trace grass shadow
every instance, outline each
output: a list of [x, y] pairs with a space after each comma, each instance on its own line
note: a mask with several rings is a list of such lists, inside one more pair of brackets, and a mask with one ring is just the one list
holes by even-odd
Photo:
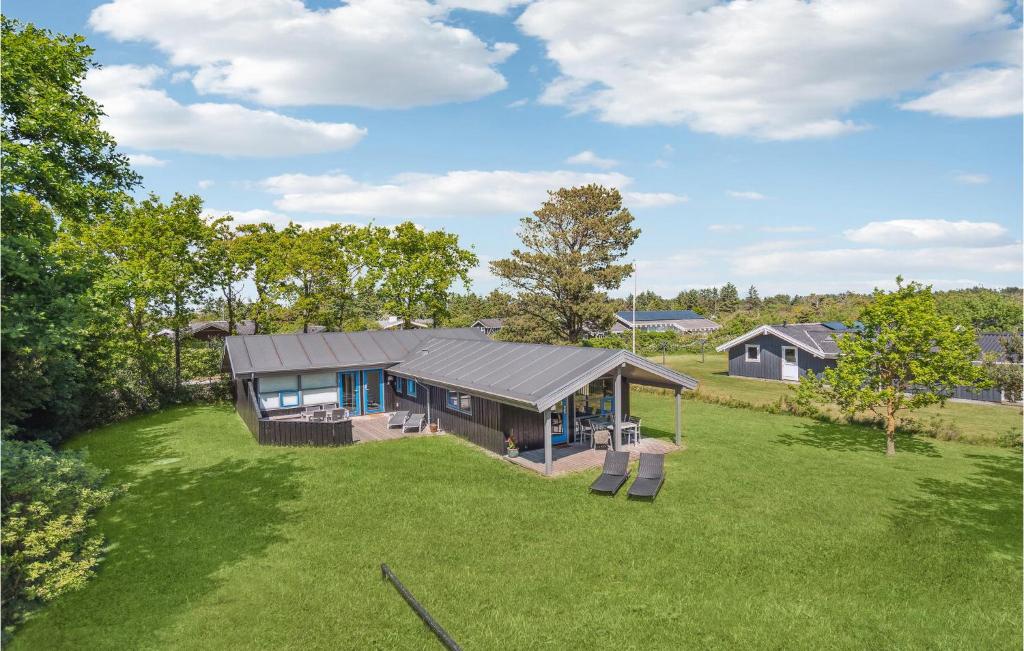
[[931, 478], [920, 478], [916, 484], [920, 492], [914, 496], [895, 500], [897, 508], [891, 517], [898, 529], [910, 532], [921, 531], [926, 536], [938, 523], [955, 532], [957, 537], [969, 541], [971, 546], [1020, 558], [1021, 552], [1022, 508], [1022, 471], [1020, 457], [969, 453], [966, 457], [974, 461], [977, 472], [960, 481]]
[[[124, 446], [103, 445], [102, 463], [119, 481], [132, 480], [129, 490], [100, 515], [99, 528], [108, 543], [95, 578], [83, 589], [58, 599], [14, 637], [31, 648], [34, 627], [49, 628], [50, 640], [56, 627], [70, 649], [78, 638], [108, 640], [110, 648], [138, 648], [159, 645], [162, 631], [222, 585], [217, 572], [257, 555], [285, 539], [281, 532], [294, 516], [285, 506], [302, 497], [298, 464], [289, 454], [245, 460], [227, 459], [200, 468], [182, 468], [158, 463], [169, 450], [160, 440], [162, 426], [142, 428], [124, 437]], [[129, 455], [107, 451], [113, 446], [133, 450]]]
[[[867, 427], [862, 425], [825, 423], [818, 421], [801, 423], [794, 422], [794, 427], [776, 437], [775, 442], [786, 446], [800, 445], [833, 451], [852, 452], [876, 452], [884, 455], [886, 445], [884, 431]], [[910, 435], [896, 433], [896, 453], [907, 453], [933, 457], [940, 456], [933, 443]]]

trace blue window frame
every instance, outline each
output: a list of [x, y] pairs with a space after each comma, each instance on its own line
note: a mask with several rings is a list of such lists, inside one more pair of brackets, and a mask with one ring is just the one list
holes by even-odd
[[300, 395], [298, 391], [279, 391], [279, 404], [281, 408], [292, 407], [300, 406]]
[[416, 397], [416, 382], [412, 379], [406, 379], [406, 394], [411, 397]]
[[468, 415], [472, 415], [472, 408], [471, 397], [469, 394], [447, 390], [446, 397], [447, 406], [451, 409]]
[[399, 395], [403, 394], [403, 386], [404, 382], [402, 378], [392, 376], [394, 380], [395, 393]]

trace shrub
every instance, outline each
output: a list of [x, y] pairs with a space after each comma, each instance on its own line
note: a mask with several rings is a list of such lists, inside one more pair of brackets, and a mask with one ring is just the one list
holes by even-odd
[[91, 576], [100, 556], [102, 536], [93, 532], [95, 511], [107, 504], [121, 489], [101, 486], [106, 473], [85, 462], [83, 452], [56, 452], [44, 442], [3, 441], [0, 451], [2, 470], [2, 548], [0, 552], [2, 579], [2, 624], [5, 637], [32, 609], [64, 593], [82, 587]]

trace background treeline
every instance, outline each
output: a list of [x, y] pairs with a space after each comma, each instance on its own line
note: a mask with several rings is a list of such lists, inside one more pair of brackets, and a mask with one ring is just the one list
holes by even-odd
[[332, 330], [364, 328], [385, 313], [407, 320], [422, 317], [445, 320], [449, 294], [477, 263], [475, 254], [460, 247], [456, 236], [442, 231], [426, 231], [408, 222], [394, 227], [341, 225], [307, 229], [292, 225], [276, 230], [271, 224], [234, 224], [231, 217], [209, 218], [198, 196], [139, 196], [141, 180], [99, 124], [101, 108], [81, 91], [81, 81], [92, 66], [91, 51], [80, 38], [58, 35], [3, 19], [2, 234], [2, 432], [6, 438], [58, 440], [67, 435], [130, 414], [189, 399], [211, 387], [186, 380], [217, 374], [220, 348], [185, 336], [190, 321], [205, 315], [226, 319], [233, 330], [242, 319], [254, 321], [257, 332], [305, 331], [314, 323]]

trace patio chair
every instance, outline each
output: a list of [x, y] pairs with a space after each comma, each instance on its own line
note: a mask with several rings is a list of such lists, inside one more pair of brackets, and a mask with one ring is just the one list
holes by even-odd
[[612, 441], [611, 433], [605, 429], [598, 429], [593, 431], [592, 436], [592, 449], [596, 449], [599, 445], [603, 445], [610, 450]]
[[627, 492], [629, 497], [642, 497], [654, 499], [658, 493], [664, 481], [664, 454], [641, 453], [637, 475]]
[[332, 422], [339, 422], [345, 418], [345, 410], [335, 408], [330, 411], [328, 415], [328, 420]]
[[402, 428], [403, 433], [410, 430], [414, 430], [417, 432], [421, 432], [425, 425], [426, 418], [424, 414], [411, 414], [403, 425]]
[[327, 412], [324, 410], [315, 410], [308, 419], [313, 422], [325, 422], [326, 420]]
[[578, 434], [581, 443], [585, 443], [588, 439], [592, 440], [594, 430], [589, 418], [581, 418], [577, 420], [577, 426], [576, 430]]
[[409, 417], [409, 411], [396, 411], [389, 417], [388, 424], [388, 429], [395, 427], [403, 427], [408, 419]]
[[634, 416], [629, 416], [627, 420], [636, 425], [635, 433], [636, 431], [636, 442], [639, 443], [642, 438], [641, 433], [642, 426], [641, 425], [641, 418]]
[[590, 491], [615, 495], [631, 474], [628, 468], [630, 457], [629, 452], [620, 452], [608, 450], [604, 461], [602, 473], [590, 486]]

